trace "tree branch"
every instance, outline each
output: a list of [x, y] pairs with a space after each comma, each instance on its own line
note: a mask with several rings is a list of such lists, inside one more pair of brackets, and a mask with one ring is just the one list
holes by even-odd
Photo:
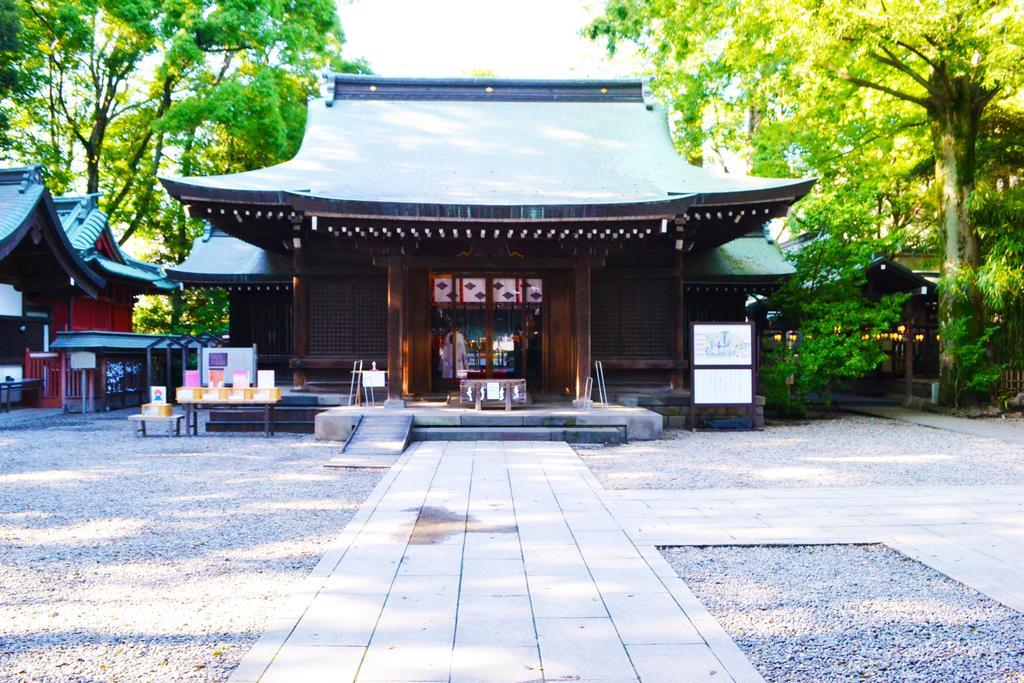
[[891, 50], [884, 46], [879, 47], [885, 54], [881, 55], [873, 51], [869, 51], [869, 55], [878, 62], [885, 64], [907, 75], [933, 95], [938, 94], [933, 91], [931, 83], [916, 72], [909, 66], [900, 60]]
[[912, 45], [903, 41], [895, 40], [895, 44], [909, 51], [917, 56], [930, 66], [931, 68], [936, 69], [937, 65], [935, 61], [926, 55], [919, 49]]
[[929, 100], [925, 98], [912, 95], [871, 81], [848, 75], [843, 75], [843, 79], [857, 86], [875, 90], [888, 94], [898, 99], [914, 103], [926, 108], [930, 106]]

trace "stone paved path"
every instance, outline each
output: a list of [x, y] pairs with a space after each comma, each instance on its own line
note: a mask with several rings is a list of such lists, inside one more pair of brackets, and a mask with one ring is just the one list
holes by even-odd
[[455, 443], [427, 442], [413, 445], [391, 470], [294, 597], [236, 670], [233, 681], [539, 681], [543, 680], [758, 681], [760, 676], [657, 552], [641, 552], [605, 506], [601, 486], [571, 448], [562, 443], [498, 442]]
[[611, 512], [642, 552], [656, 545], [709, 545], [819, 543], [883, 543], [1019, 611], [1024, 613], [1024, 486], [923, 486], [911, 488], [881, 487], [777, 489], [714, 489], [671, 491], [605, 491], [602, 496]]
[[846, 405], [845, 409], [873, 416], [897, 420], [928, 427], [1005, 441], [1009, 443], [1024, 443], [1024, 421], [1013, 419], [1007, 420], [996, 418], [967, 418], [926, 412], [902, 407], [880, 406]]
[[663, 491], [606, 491], [569, 446], [552, 442], [417, 443], [402, 456], [236, 671], [233, 681], [636, 681], [758, 681], [762, 678], [657, 551], [658, 545], [772, 543], [884, 543], [1017, 610], [1024, 611], [1024, 487], [841, 488]]

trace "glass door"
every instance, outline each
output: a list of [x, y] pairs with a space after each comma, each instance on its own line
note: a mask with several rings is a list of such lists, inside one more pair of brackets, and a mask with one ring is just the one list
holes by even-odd
[[433, 347], [432, 376], [435, 389], [450, 388], [463, 378], [525, 378], [536, 383], [540, 378], [541, 321], [543, 298], [543, 282], [541, 278], [509, 276], [476, 276], [453, 274], [434, 274], [432, 278], [432, 327]]

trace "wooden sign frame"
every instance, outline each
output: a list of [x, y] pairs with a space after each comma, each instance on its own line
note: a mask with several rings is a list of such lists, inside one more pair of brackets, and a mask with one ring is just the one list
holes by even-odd
[[[755, 323], [745, 322], [720, 321], [722, 322], [690, 322], [690, 426], [692, 431], [702, 431], [697, 428], [697, 415], [699, 409], [712, 408], [736, 408], [745, 407], [749, 422], [747, 430], [756, 430], [756, 400], [759, 351]], [[708, 362], [698, 363], [697, 344], [697, 332], [699, 327], [747, 327], [750, 343], [750, 361]], [[743, 401], [697, 403], [697, 373], [706, 371], [722, 373], [729, 372], [749, 372], [750, 380], [750, 389], [749, 396], [744, 396]], [[702, 352], [701, 357], [707, 357]], [[719, 431], [712, 429], [706, 431]]]

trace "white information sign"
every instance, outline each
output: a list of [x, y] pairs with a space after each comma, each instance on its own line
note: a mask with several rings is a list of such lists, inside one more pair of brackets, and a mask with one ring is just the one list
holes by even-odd
[[365, 370], [362, 374], [362, 386], [369, 388], [381, 388], [385, 386], [385, 370]]
[[750, 405], [753, 401], [753, 371], [749, 368], [741, 369], [694, 369], [693, 401], [695, 405], [736, 404]]
[[753, 364], [753, 351], [752, 326], [745, 324], [711, 323], [694, 323], [693, 328], [693, 366], [724, 365], [748, 366]]
[[70, 353], [70, 365], [71, 369], [85, 370], [90, 369], [96, 369], [97, 363], [96, 354], [92, 352], [80, 351]]

